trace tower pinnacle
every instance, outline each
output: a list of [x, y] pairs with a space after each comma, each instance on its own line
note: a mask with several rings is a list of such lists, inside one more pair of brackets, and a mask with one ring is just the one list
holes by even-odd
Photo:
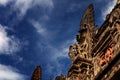
[[42, 73], [41, 68], [41, 66], [37, 66], [34, 71], [32, 77], [32, 79], [30, 80], [41, 80]]
[[[91, 3], [85, 11], [84, 14], [80, 23], [80, 30], [81, 30], [85, 29], [89, 27], [90, 28], [92, 28], [94, 25], [94, 8], [92, 4]], [[89, 25], [90, 26], [88, 26], [88, 25]]]

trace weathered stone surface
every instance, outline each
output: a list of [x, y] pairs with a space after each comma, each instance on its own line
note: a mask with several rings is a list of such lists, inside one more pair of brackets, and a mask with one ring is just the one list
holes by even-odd
[[31, 80], [41, 80], [42, 76], [42, 70], [40, 66], [37, 66], [34, 71], [32, 75], [32, 76]]
[[[65, 80], [120, 80], [120, 76], [119, 78], [120, 72], [120, 0], [118, 0], [116, 5], [112, 11], [112, 12], [108, 14], [105, 21], [102, 26], [98, 29], [95, 25], [94, 20], [94, 9], [92, 4], [87, 8], [83, 16], [81, 21], [80, 26], [79, 34], [77, 34], [76, 38], [77, 42], [69, 47], [69, 55], [72, 62], [72, 63], [68, 71], [68, 75], [65, 78]], [[59, 80], [64, 80], [62, 79], [61, 79]]]
[[[120, 80], [120, 41], [120, 0], [117, 0], [117, 3], [114, 8], [107, 16], [105, 21], [102, 26], [98, 29], [99, 28], [95, 26], [94, 19], [94, 9], [92, 4], [89, 5], [84, 14], [81, 20], [79, 32], [76, 37], [77, 42], [69, 47], [69, 56], [72, 62], [72, 63], [68, 71], [68, 73], [66, 76], [62, 75], [56, 77], [55, 80]], [[37, 67], [34, 72], [33, 75], [32, 80], [41, 80], [41, 68], [39, 67]]]

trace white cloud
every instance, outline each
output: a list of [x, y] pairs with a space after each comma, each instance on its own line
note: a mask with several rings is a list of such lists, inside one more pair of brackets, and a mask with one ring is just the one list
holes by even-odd
[[11, 7], [12, 9], [10, 10], [14, 10], [10, 12], [12, 12], [17, 11], [19, 19], [20, 18], [21, 18], [25, 15], [27, 11], [33, 7], [38, 6], [39, 6], [46, 9], [47, 7], [48, 10], [52, 10], [50, 9], [54, 8], [53, 0], [0, 0], [0, 5], [6, 6], [9, 2], [11, 2], [13, 3], [9, 5], [13, 6]]
[[20, 17], [24, 16], [29, 8], [31, 8], [32, 4], [32, 0], [15, 0], [14, 9], [15, 11], [19, 11], [19, 15], [18, 13], [19, 17]]
[[46, 7], [49, 11], [50, 10], [54, 7], [53, 2], [52, 0], [16, 0], [15, 3], [14, 7], [16, 11], [17, 9], [20, 13], [19, 14], [20, 17], [25, 15], [27, 11], [28, 10], [33, 7], [38, 6], [39, 6], [46, 9]]
[[5, 66], [7, 65], [0, 64], [0, 80], [25, 80], [26, 76], [21, 74], [20, 74], [18, 70], [10, 66]]
[[18, 39], [13, 36], [8, 36], [6, 29], [6, 27], [1, 25], [0, 25], [0, 54], [10, 54], [15, 52], [19, 50], [20, 48], [19, 43], [20, 43]]
[[46, 36], [48, 31], [45, 29], [47, 28], [45, 28], [40, 24], [41, 23], [33, 20], [30, 21], [30, 22], [39, 34], [43, 36], [44, 38]]
[[111, 12], [115, 5], [117, 0], [111, 0], [113, 1], [108, 1], [108, 3], [104, 8], [102, 11], [102, 19], [105, 20], [107, 14], [109, 14]]
[[11, 0], [0, 0], [0, 5], [6, 6]]
[[4, 6], [8, 5], [8, 3], [12, 2], [12, 4], [10, 4], [11, 8], [10, 11], [11, 9], [11, 15], [13, 12], [17, 12], [17, 18], [19, 18], [21, 20], [24, 16], [28, 10], [36, 6], [42, 7], [44, 9], [48, 11], [53, 9], [54, 7], [53, 0], [0, 0], [0, 5]]

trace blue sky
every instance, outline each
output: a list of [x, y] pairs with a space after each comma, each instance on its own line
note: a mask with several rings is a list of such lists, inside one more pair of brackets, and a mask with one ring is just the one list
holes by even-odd
[[62, 73], [67, 75], [67, 71], [71, 63], [69, 58], [68, 55], [68, 50], [70, 45], [76, 42], [75, 37], [79, 29], [79, 26], [81, 18], [85, 10], [89, 4], [93, 3], [95, 12], [95, 22], [98, 27], [102, 24], [105, 18], [106, 14], [107, 14], [111, 11], [115, 4], [115, 0], [62, 0], [0, 0], [0, 80], [30, 80], [32, 73], [34, 69], [37, 65], [41, 65], [43, 72], [42, 70], [43, 76], [42, 80], [49, 80], [50, 77], [54, 78], [56, 76]]

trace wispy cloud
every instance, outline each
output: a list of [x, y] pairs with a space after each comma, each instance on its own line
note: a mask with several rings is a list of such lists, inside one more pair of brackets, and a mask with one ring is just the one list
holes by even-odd
[[[49, 16], [45, 15], [41, 17], [39, 21], [35, 20], [32, 19], [32, 20], [29, 20], [29, 22], [34, 28], [36, 31], [40, 35], [40, 37], [42, 37], [42, 39], [41, 40], [43, 40], [41, 41], [42, 44], [42, 41], [46, 41], [47, 44], [49, 44], [50, 41], [55, 39], [54, 38], [56, 38], [55, 36], [57, 36], [57, 34], [58, 32], [54, 30], [55, 31], [49, 29], [51, 27], [45, 24], [47, 24], [47, 21], [49, 19]], [[41, 21], [42, 18], [42, 21]], [[42, 21], [43, 21], [43, 22]], [[43, 42], [44, 43], [44, 42]]]
[[33, 6], [37, 6], [35, 5], [42, 6], [43, 8], [47, 8], [52, 9], [54, 8], [54, 5], [53, 0], [33, 0]]
[[1, 64], [0, 65], [0, 80], [25, 80], [26, 76], [20, 73], [19, 72], [16, 68], [9, 66]]
[[40, 22], [32, 20], [30, 22], [39, 34], [43, 36], [43, 37], [47, 35], [47, 31], [48, 32], [44, 26], [43, 27], [41, 23], [40, 25]]
[[29, 8], [31, 8], [32, 4], [32, 0], [14, 0], [15, 4], [12, 6], [14, 6], [14, 10], [19, 12], [18, 16], [19, 14], [19, 18], [24, 16]]
[[56, 62], [58, 58], [68, 58], [69, 46], [74, 43], [75, 43], [76, 40], [74, 39], [72, 40], [66, 40], [63, 44], [59, 45], [61, 46], [57, 48], [53, 48], [54, 54], [54, 56], [51, 56], [51, 58], [54, 62], [54, 59]]
[[108, 3], [104, 8], [102, 11], [102, 19], [105, 20], [107, 14], [109, 14], [111, 12], [115, 5], [117, 0], [113, 0], [111, 1], [107, 1]]
[[54, 7], [53, 0], [0, 0], [0, 5], [4, 6], [8, 5], [8, 3], [10, 2], [13, 4], [9, 4], [11, 7], [12, 5], [11, 9], [12, 7], [11, 11], [12, 9], [11, 14], [13, 12], [17, 12], [18, 18], [20, 18], [20, 20], [23, 16], [24, 18], [24, 16], [28, 10], [36, 6], [39, 6], [45, 9], [52, 10]]
[[19, 50], [20, 48], [20, 44], [19, 46], [20, 43], [18, 39], [14, 36], [12, 35], [13, 36], [8, 36], [7, 29], [6, 31], [7, 27], [3, 26], [0, 24], [0, 54], [10, 54], [15, 52]]
[[[49, 57], [49, 61], [48, 61], [46, 66], [45, 67], [45, 73], [52, 74], [54, 70], [54, 75], [51, 75], [54, 76], [57, 74], [58, 74], [62, 73], [64, 69], [66, 66], [65, 64], [61, 64], [60, 60], [66, 59], [70, 58], [68, 56], [69, 49], [69, 46], [74, 43], [75, 43], [76, 40], [75, 39], [73, 40], [66, 40], [60, 44], [59, 45], [58, 47], [53, 46], [56, 44], [51, 44], [50, 40], [51, 38], [53, 42], [54, 40], [54, 38], [55, 36], [50, 35], [54, 33], [54, 31], [50, 31], [49, 28], [46, 27], [41, 24], [40, 21], [31, 20], [30, 22], [36, 30], [36, 33], [37, 31], [39, 35], [43, 35], [41, 36], [40, 37], [40, 41], [38, 41], [38, 46], [40, 49], [38, 50], [45, 49], [45, 51], [49, 51], [49, 53], [46, 52], [43, 54], [48, 56], [44, 56], [44, 59], [48, 59]], [[58, 35], [57, 33], [56, 36]], [[38, 52], [40, 52], [39, 50]]]
[[[46, 47], [50, 48], [49, 55], [48, 53], [49, 58], [49, 62], [47, 64], [45, 68], [46, 68], [45, 71], [46, 73], [51, 74], [51, 76], [55, 77], [56, 75], [60, 75], [60, 74], [65, 72], [63, 71], [67, 69], [67, 68], [66, 64], [61, 64], [61, 59], [63, 61], [64, 60], [68, 60], [69, 58], [68, 54], [69, 50], [69, 46], [75, 42], [75, 40], [69, 40], [65, 41], [63, 44], [59, 45], [59, 47], [54, 47], [50, 44], [47, 45], [50, 45]], [[53, 72], [54, 70], [54, 74], [52, 74]]]

